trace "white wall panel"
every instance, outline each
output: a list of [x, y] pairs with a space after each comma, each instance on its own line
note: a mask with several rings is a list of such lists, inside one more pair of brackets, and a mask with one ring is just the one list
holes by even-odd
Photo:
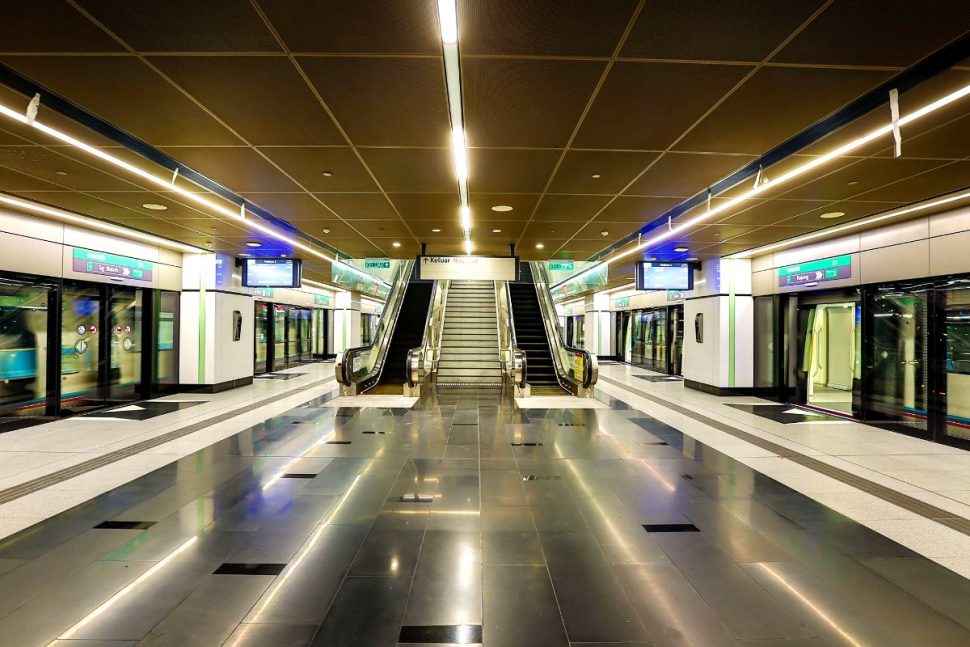
[[924, 239], [916, 241], [862, 252], [860, 262], [862, 283], [872, 283], [892, 281], [929, 276], [930, 272], [929, 253], [929, 240]]
[[62, 247], [59, 243], [16, 235], [0, 231], [0, 271], [20, 272], [45, 276], [60, 277], [62, 273]]
[[860, 249], [864, 251], [926, 239], [929, 235], [929, 218], [920, 218], [914, 220], [895, 224], [860, 233]]

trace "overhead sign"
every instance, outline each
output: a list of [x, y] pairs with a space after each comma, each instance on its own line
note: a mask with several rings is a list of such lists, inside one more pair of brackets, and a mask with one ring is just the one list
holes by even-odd
[[267, 298], [272, 298], [274, 295], [274, 288], [254, 288], [254, 296], [259, 296]]
[[619, 298], [614, 301], [615, 308], [620, 309], [629, 307], [630, 301], [629, 297], [622, 297], [624, 298]]
[[680, 291], [672, 290], [667, 290], [667, 298], [668, 302], [673, 301], [683, 301], [685, 297], [684, 293]]
[[391, 269], [391, 259], [364, 259], [364, 269]]
[[140, 281], [148, 283], [152, 282], [153, 263], [147, 261], [75, 247], [73, 249], [72, 268], [76, 272], [102, 275]]
[[242, 286], [247, 287], [278, 287], [295, 288], [301, 286], [301, 263], [300, 259], [284, 258], [245, 258], [242, 264]]
[[642, 262], [637, 265], [636, 282], [636, 289], [641, 290], [649, 290], [653, 291], [660, 290], [691, 290], [693, 286], [693, 269], [690, 263]]
[[548, 261], [547, 267], [550, 272], [569, 272], [574, 271], [575, 267], [574, 261]]
[[327, 295], [314, 295], [314, 304], [319, 305], [328, 306], [330, 302], [330, 297]]
[[518, 276], [518, 257], [451, 256], [418, 256], [419, 280], [474, 280], [497, 281], [515, 281]]
[[780, 287], [793, 286], [851, 278], [851, 254], [826, 259], [782, 267], [778, 269], [778, 283]]

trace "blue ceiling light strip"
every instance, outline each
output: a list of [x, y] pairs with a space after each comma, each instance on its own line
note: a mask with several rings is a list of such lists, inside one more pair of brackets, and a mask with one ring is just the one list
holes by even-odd
[[896, 88], [901, 94], [948, 69], [970, 57], [970, 32], [962, 36], [871, 90], [857, 99], [782, 143], [728, 176], [665, 212], [636, 231], [626, 236], [619, 241], [590, 257], [590, 261], [600, 260], [651, 232], [664, 226], [690, 210], [706, 203], [709, 191], [715, 197], [722, 192], [756, 175], [760, 169], [765, 169], [795, 154], [855, 120], [888, 103], [890, 90]]
[[41, 111], [52, 111], [69, 119], [112, 141], [173, 173], [178, 169], [178, 175], [236, 205], [245, 204], [247, 211], [287, 233], [294, 235], [321, 248], [337, 257], [350, 257], [334, 247], [304, 232], [293, 225], [241, 196], [144, 141], [58, 94], [26, 77], [8, 66], [0, 62], [0, 83], [29, 98], [39, 93], [41, 97]]

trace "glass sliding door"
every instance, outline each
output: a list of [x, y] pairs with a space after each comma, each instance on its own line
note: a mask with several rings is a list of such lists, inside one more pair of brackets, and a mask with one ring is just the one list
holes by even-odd
[[287, 364], [287, 328], [286, 309], [283, 305], [273, 304], [273, 346], [272, 369], [274, 371], [286, 368]]
[[632, 319], [630, 311], [616, 311], [616, 356], [619, 361], [631, 363], [631, 321]]
[[845, 302], [818, 296], [813, 303], [799, 303], [797, 320], [800, 355], [799, 361], [797, 398], [800, 403], [847, 415], [855, 415], [861, 387], [861, 302], [854, 300]]
[[143, 290], [131, 288], [108, 287], [108, 329], [105, 331], [109, 338], [109, 369], [107, 379], [107, 400], [114, 402], [131, 401], [140, 397], [143, 391], [141, 383], [142, 364], [143, 310], [142, 304]]
[[270, 305], [265, 302], [256, 301], [255, 306], [255, 331], [254, 374], [260, 374], [269, 371], [268, 363], [268, 359], [270, 328], [272, 321], [269, 316], [269, 311]]
[[684, 306], [673, 306], [668, 309], [669, 319], [669, 336], [670, 350], [668, 368], [668, 373], [672, 375], [682, 375], [682, 369], [684, 334]]
[[102, 308], [101, 289], [98, 285], [65, 283], [61, 303], [61, 413], [78, 413], [104, 405], [105, 395], [101, 378], [101, 346]]
[[179, 315], [179, 293], [170, 291], [156, 291], [155, 296], [156, 301], [155, 314], [155, 373], [153, 377], [155, 387], [172, 387], [178, 384], [178, 348], [177, 344]]
[[868, 367], [869, 385], [867, 401], [867, 419], [873, 424], [890, 423], [924, 435], [928, 433], [927, 378], [928, 363], [926, 356], [928, 328], [928, 305], [926, 292], [910, 292], [903, 290], [876, 288], [869, 302], [869, 315], [871, 319], [871, 332], [868, 337], [871, 344], [871, 363]]
[[945, 370], [944, 385], [946, 398], [945, 427], [945, 435], [951, 439], [970, 440], [970, 288], [946, 290], [944, 297], [945, 321], [943, 335], [945, 346]]
[[0, 416], [44, 415], [47, 392], [48, 303], [52, 287], [0, 277]]

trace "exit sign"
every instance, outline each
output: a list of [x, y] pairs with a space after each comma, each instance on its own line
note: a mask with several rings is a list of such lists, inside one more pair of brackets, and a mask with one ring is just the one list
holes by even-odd
[[365, 259], [364, 264], [364, 269], [390, 269], [391, 265], [391, 261], [388, 259]]
[[574, 261], [548, 261], [548, 271], [574, 271]]
[[851, 254], [782, 267], [778, 269], [778, 283], [780, 287], [795, 286], [842, 279], [851, 278]]
[[621, 298], [617, 298], [614, 302], [616, 308], [624, 308], [629, 307], [630, 300], [629, 297], [625, 297]]

